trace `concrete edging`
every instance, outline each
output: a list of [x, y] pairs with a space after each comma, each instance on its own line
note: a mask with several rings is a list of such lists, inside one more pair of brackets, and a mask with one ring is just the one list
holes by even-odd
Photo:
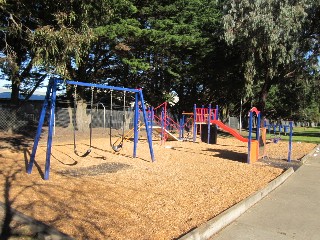
[[308, 154], [304, 156], [301, 160], [301, 161], [303, 164], [307, 161], [309, 157], [313, 155], [316, 151], [316, 150], [320, 148], [320, 144], [318, 145]]
[[275, 179], [270, 182], [265, 188], [251, 195], [247, 198], [236, 204], [217, 216], [213, 218], [207, 222], [201, 225], [197, 228], [189, 232], [183, 236], [178, 239], [181, 240], [198, 240], [207, 239], [211, 237], [236, 219], [245, 212], [251, 207], [279, 186], [290, 176], [294, 173], [294, 169], [291, 167]]

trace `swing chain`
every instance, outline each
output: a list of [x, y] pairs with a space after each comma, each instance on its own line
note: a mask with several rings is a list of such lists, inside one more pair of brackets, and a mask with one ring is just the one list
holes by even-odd
[[94, 92], [94, 88], [92, 85], [91, 90], [91, 100], [90, 105], [92, 109], [93, 106], [93, 98]]
[[74, 88], [74, 99], [76, 103], [77, 100], [77, 85], [75, 85]]
[[121, 139], [119, 144], [117, 146], [116, 144], [118, 140], [112, 144], [111, 141], [111, 137], [112, 119], [112, 91], [114, 90], [110, 90], [111, 94], [111, 104], [110, 125], [110, 144], [112, 148], [115, 152], [119, 152], [122, 148], [123, 146], [125, 126], [125, 120], [126, 122], [125, 113], [125, 107], [126, 95], [126, 91], [124, 91], [123, 106], [123, 113], [122, 130], [122, 134]]
[[74, 118], [73, 122], [74, 138], [74, 153], [80, 157], [84, 157], [88, 156], [91, 152], [92, 142], [92, 113], [93, 101], [94, 87], [91, 87], [91, 98], [90, 120], [89, 129], [90, 127], [90, 133], [89, 148], [85, 153], [81, 154], [77, 151], [76, 140], [76, 121], [77, 103], [77, 85], [75, 85], [74, 92]]

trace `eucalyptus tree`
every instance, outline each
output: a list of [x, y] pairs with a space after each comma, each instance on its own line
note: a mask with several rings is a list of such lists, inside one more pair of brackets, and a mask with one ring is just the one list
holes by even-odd
[[60, 73], [64, 71], [65, 56], [71, 53], [77, 57], [83, 46], [89, 39], [87, 32], [82, 29], [78, 32], [63, 23], [70, 21], [74, 18], [73, 13], [70, 9], [70, 5], [64, 1], [56, 1], [36, 0], [32, 1], [20, 0], [16, 1], [7, 0], [1, 7], [1, 18], [0, 22], [1, 26], [1, 51], [3, 55], [1, 59], [1, 66], [3, 71], [11, 82], [12, 93], [11, 96], [13, 103], [18, 103], [19, 92], [25, 87], [30, 94], [40, 85], [49, 73]]
[[140, 2], [136, 5], [138, 9], [137, 18], [143, 30], [138, 43], [134, 48], [138, 51], [134, 53], [137, 59], [145, 59], [149, 68], [140, 72], [139, 75], [143, 85], [150, 91], [150, 96], [155, 96], [152, 103], [156, 104], [160, 101], [165, 101], [167, 96], [170, 96], [170, 91], [175, 91], [178, 95], [180, 100], [175, 107], [179, 111], [186, 110], [186, 106], [192, 107], [194, 102], [206, 102], [207, 80], [211, 69], [204, 69], [203, 66], [206, 59], [213, 51], [210, 37], [216, 34], [219, 22], [221, 18], [219, 9], [216, 1], [195, 1], [187, 0], [157, 1]]
[[[110, 63], [110, 59], [115, 59], [115, 53], [121, 51], [119, 42], [117, 45], [116, 29], [112, 31], [114, 26], [110, 25], [121, 22], [122, 18], [134, 11], [134, 7], [127, 1], [115, 1], [103, 0], [98, 2], [76, 1], [58, 1], [36, 0], [30, 1], [22, 0], [14, 1], [8, 0], [5, 4], [1, 5], [1, 26], [2, 32], [1, 51], [3, 55], [1, 59], [3, 71], [11, 81], [12, 91], [12, 98], [16, 103], [18, 100], [18, 95], [22, 85], [28, 85], [33, 78], [37, 77], [36, 88], [42, 82], [47, 74], [52, 74], [67, 78], [72, 78], [82, 81], [97, 81], [102, 77], [101, 73], [105, 72], [105, 68], [109, 68], [115, 63]], [[105, 36], [101, 36], [95, 32], [95, 28], [102, 26], [109, 25], [110, 34]], [[112, 39], [108, 38], [113, 34]], [[103, 78], [108, 78], [104, 74]], [[38, 76], [43, 73], [42, 77]]]
[[224, 38], [227, 43], [241, 46], [241, 53], [242, 69], [245, 82], [245, 95], [247, 99], [257, 99], [257, 103], [259, 108], [264, 111], [269, 90], [274, 84], [285, 83], [291, 78], [303, 67], [302, 63], [306, 53], [301, 53], [301, 34], [308, 15], [307, 11], [308, 7], [305, 1], [273, 0], [263, 0], [252, 1], [248, 0], [240, 1], [230, 0], [225, 6], [226, 15], [223, 17], [224, 31]]

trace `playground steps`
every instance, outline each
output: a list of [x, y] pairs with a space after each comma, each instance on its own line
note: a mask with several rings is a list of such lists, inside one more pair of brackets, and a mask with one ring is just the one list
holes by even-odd
[[[171, 133], [165, 129], [164, 128], [165, 132], [169, 135], [168, 136], [167, 140], [172, 141], [181, 141], [181, 140]], [[162, 127], [158, 126], [153, 126], [152, 129], [160, 134], [161, 134], [162, 130]]]

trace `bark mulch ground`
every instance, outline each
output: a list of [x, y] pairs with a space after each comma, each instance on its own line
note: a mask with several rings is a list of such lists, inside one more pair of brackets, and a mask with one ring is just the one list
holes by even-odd
[[[36, 162], [32, 174], [26, 174], [26, 165], [30, 157], [32, 142], [22, 136], [1, 133], [0, 162], [0, 184], [2, 185], [0, 201], [8, 208], [13, 208], [76, 239], [174, 239], [207, 221], [265, 186], [289, 167], [297, 168], [301, 164], [300, 159], [311, 151], [317, 145], [306, 143], [293, 143], [292, 163], [286, 162], [288, 143], [282, 142], [275, 144], [270, 141], [267, 145], [267, 156], [254, 164], [246, 164], [247, 145], [233, 138], [218, 138], [218, 144], [210, 145], [200, 142], [168, 142], [162, 146], [159, 141], [154, 141], [153, 145], [156, 161], [152, 163], [147, 142], [143, 140], [138, 143], [138, 158], [132, 158], [133, 143], [127, 140], [119, 153], [112, 152], [107, 138], [93, 138], [92, 151], [85, 159], [74, 154], [72, 140], [67, 137], [54, 139], [52, 151], [50, 179], [46, 182], [42, 179], [45, 160], [45, 144], [40, 142], [36, 157]], [[30, 232], [13, 220], [9, 225], [12, 240], [15, 235], [30, 239], [34, 233]], [[85, 152], [88, 147], [88, 140], [78, 140], [77, 145], [78, 150]]]

